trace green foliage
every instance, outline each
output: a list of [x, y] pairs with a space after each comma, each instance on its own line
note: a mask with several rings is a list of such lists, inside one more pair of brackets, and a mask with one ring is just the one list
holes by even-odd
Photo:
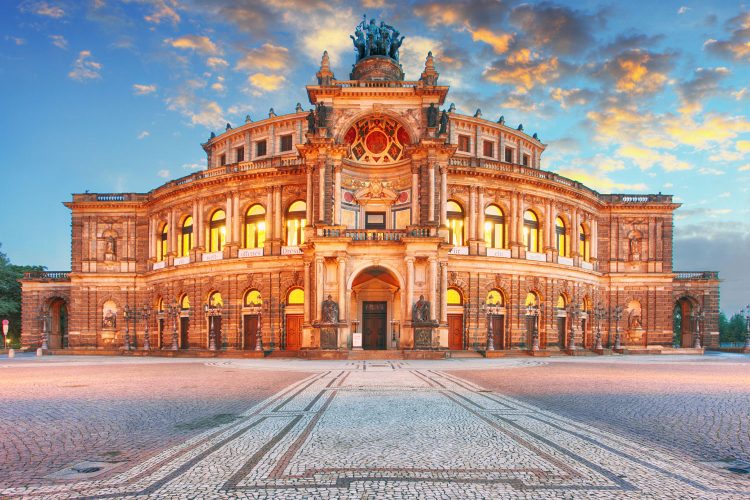
[[21, 321], [21, 286], [18, 280], [23, 277], [24, 272], [41, 271], [47, 269], [43, 266], [21, 266], [12, 264], [6, 255], [0, 250], [0, 321], [7, 318], [10, 322], [9, 335], [9, 339], [16, 343], [20, 337]]
[[743, 342], [746, 334], [746, 319], [740, 314], [735, 314], [727, 321], [726, 315], [722, 312], [719, 317], [720, 342]]

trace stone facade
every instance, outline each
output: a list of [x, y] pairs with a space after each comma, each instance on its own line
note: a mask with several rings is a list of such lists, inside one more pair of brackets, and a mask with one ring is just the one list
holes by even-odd
[[[440, 85], [431, 54], [419, 81], [404, 81], [399, 66], [381, 56], [359, 60], [352, 73], [358, 80], [336, 81], [324, 54], [317, 84], [306, 87], [314, 112], [298, 111], [231, 128], [202, 145], [207, 155], [207, 169], [172, 181], [144, 194], [76, 194], [66, 205], [72, 211], [72, 265], [70, 273], [31, 273], [23, 281], [23, 345], [40, 346], [43, 323], [52, 347], [119, 348], [127, 343], [142, 349], [147, 324], [151, 348], [209, 349], [212, 323], [215, 348], [224, 350], [358, 348], [362, 336], [364, 348], [409, 349], [414, 347], [413, 307], [422, 295], [429, 303], [433, 348], [454, 349], [539, 349], [594, 348], [599, 324], [603, 346], [612, 345], [617, 330], [625, 347], [672, 346], [676, 306], [683, 317], [679, 345], [692, 348], [697, 324], [704, 345], [718, 345], [719, 280], [716, 273], [677, 273], [672, 270], [673, 212], [679, 207], [669, 195], [600, 194], [582, 184], [541, 169], [541, 157], [546, 147], [538, 138], [498, 121], [441, 110], [450, 89]], [[329, 294], [339, 307], [339, 322], [321, 343], [321, 303]], [[211, 319], [205, 308], [211, 300], [222, 309]], [[618, 305], [623, 309], [619, 322], [613, 312]]]

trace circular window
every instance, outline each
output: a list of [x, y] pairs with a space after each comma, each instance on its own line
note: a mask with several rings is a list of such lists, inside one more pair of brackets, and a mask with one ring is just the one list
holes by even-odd
[[351, 146], [351, 152], [350, 159], [363, 163], [381, 165], [395, 162], [401, 159], [404, 150], [404, 146], [410, 143], [409, 133], [395, 120], [386, 117], [362, 119], [351, 127], [344, 136], [344, 142]]

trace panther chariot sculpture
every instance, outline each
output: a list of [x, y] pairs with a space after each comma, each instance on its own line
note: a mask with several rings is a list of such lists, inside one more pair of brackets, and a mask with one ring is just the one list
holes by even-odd
[[405, 37], [400, 35], [398, 30], [382, 21], [378, 25], [375, 19], [370, 19], [368, 24], [366, 15], [364, 15], [363, 20], [355, 29], [355, 35], [350, 35], [357, 55], [357, 62], [365, 58], [372, 56], [387, 56], [397, 62], [399, 61], [399, 50]]

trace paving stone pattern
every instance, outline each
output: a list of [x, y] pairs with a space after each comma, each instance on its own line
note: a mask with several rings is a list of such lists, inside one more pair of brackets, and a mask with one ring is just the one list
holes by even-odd
[[[336, 362], [306, 365], [316, 372], [299, 381], [284, 380], [280, 372], [254, 369], [257, 364], [234, 361], [206, 363], [197, 370], [216, 385], [217, 377], [206, 373], [212, 369], [228, 380], [222, 388], [232, 385], [242, 387], [247, 380], [265, 376], [284, 387], [256, 404], [249, 397], [245, 411], [235, 413], [236, 407], [221, 410], [228, 415], [218, 426], [179, 436], [176, 442], [143, 460], [131, 461], [113, 473], [72, 481], [50, 480], [0, 489], [0, 497], [51, 498], [567, 498], [749, 498], [750, 480], [694, 461], [688, 455], [594, 426], [470, 382], [466, 378], [480, 376], [487, 365], [413, 362]], [[538, 369], [538, 362], [491, 363], [507, 378]], [[130, 370], [134, 387], [143, 387], [138, 373], [143, 366], [116, 366], [118, 370]], [[458, 376], [440, 368], [470, 365], [474, 371]], [[137, 404], [145, 404], [147, 391], [141, 390]], [[30, 380], [41, 376], [28, 369]], [[194, 399], [207, 399], [197, 393]]]

